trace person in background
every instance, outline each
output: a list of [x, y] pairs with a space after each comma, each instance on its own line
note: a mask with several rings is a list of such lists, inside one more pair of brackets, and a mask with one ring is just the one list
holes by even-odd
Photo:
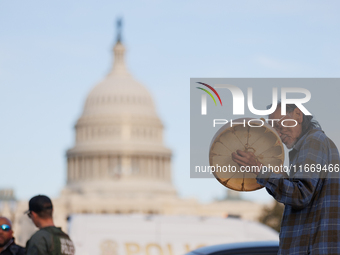
[[0, 255], [24, 255], [26, 250], [22, 247], [16, 244], [15, 243], [13, 235], [12, 225], [10, 220], [4, 217], [0, 217]]
[[38, 195], [30, 199], [29, 204], [29, 210], [26, 212], [28, 216], [39, 229], [28, 241], [26, 245], [27, 255], [74, 255], [75, 249], [73, 243], [67, 234], [63, 232], [60, 228], [55, 227], [53, 219], [53, 206], [51, 200], [46, 196], [42, 195]]

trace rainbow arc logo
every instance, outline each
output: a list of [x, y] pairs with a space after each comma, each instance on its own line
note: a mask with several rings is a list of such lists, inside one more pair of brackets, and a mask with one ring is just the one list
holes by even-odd
[[[221, 105], [222, 107], [222, 102], [220, 97], [216, 90], [211, 86], [207, 84], [200, 82], [196, 82], [198, 83], [205, 86], [210, 89], [210, 90], [214, 92], [214, 93], [218, 98]], [[211, 92], [210, 92], [206, 89], [199, 87], [195, 87], [198, 89], [205, 91], [213, 100], [216, 106], [217, 106], [216, 100], [215, 99]]]

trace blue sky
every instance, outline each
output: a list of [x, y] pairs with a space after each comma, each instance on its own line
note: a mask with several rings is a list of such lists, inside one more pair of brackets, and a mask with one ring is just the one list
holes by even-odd
[[[189, 82], [191, 77], [339, 77], [340, 63], [339, 39], [340, 19], [338, 12], [340, 5], [339, 1], [263, 1], [254, 0], [225, 1], [164, 1], [152, 0], [130, 1], [50, 1], [0, 1], [0, 84], [1, 94], [0, 107], [1, 111], [0, 154], [0, 188], [14, 188], [18, 199], [26, 199], [38, 193], [44, 193], [56, 198], [64, 185], [66, 176], [65, 151], [73, 145], [74, 139], [73, 127], [82, 110], [84, 101], [90, 89], [104, 77], [111, 67], [112, 57], [111, 49], [115, 40], [115, 19], [123, 16], [123, 41], [127, 49], [127, 64], [132, 74], [148, 88], [154, 98], [157, 110], [165, 126], [165, 144], [173, 150], [173, 175], [174, 183], [182, 197], [195, 197], [204, 202], [223, 195], [225, 191], [214, 179], [194, 180], [189, 178]], [[269, 196], [264, 191], [243, 195], [249, 199], [269, 200]]]

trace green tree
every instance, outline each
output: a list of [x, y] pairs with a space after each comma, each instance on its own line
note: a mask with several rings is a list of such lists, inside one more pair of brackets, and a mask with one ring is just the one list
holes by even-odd
[[281, 221], [283, 213], [284, 207], [284, 205], [276, 201], [270, 206], [267, 206], [263, 208], [260, 218], [259, 216], [259, 221], [264, 224], [270, 227], [279, 232], [280, 230]]

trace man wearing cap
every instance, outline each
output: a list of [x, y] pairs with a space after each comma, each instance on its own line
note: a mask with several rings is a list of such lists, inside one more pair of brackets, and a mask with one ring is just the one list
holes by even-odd
[[52, 216], [53, 210], [53, 206], [51, 200], [46, 196], [42, 195], [38, 195], [30, 199], [29, 204], [29, 210], [26, 212], [33, 222], [39, 229], [30, 239], [27, 243], [26, 247], [27, 255], [74, 255], [75, 250], [73, 243], [67, 234], [63, 232], [60, 228], [55, 227]]
[[25, 254], [25, 250], [24, 248], [20, 246], [15, 244], [14, 240], [13, 235], [12, 225], [10, 220], [4, 217], [0, 217], [0, 255], [23, 255]]

